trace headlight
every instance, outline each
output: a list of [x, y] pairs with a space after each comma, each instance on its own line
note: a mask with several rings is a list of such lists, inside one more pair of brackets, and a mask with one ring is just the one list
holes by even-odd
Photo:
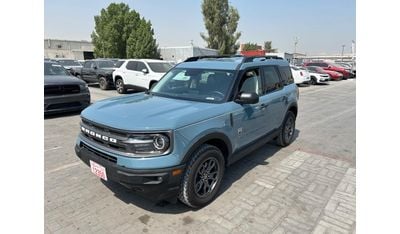
[[164, 134], [140, 134], [136, 135], [131, 135], [128, 139], [123, 141], [128, 147], [130, 152], [136, 154], [154, 155], [158, 155], [167, 153], [170, 149], [170, 138], [168, 135]]
[[83, 90], [87, 90], [88, 88], [88, 84], [80, 84], [80, 89]]

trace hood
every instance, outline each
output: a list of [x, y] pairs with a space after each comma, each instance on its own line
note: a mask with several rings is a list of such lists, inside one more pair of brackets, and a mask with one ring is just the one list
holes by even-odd
[[218, 104], [198, 102], [160, 97], [143, 93], [133, 94], [134, 95], [122, 96], [103, 100], [93, 104], [84, 110], [81, 114], [82, 117], [94, 122], [114, 128], [133, 131], [156, 130], [166, 130], [175, 129], [226, 113], [226, 110], [220, 106], [223, 104]]
[[58, 76], [52, 75], [45, 75], [44, 78], [44, 85], [55, 85], [74, 84], [85, 84], [85, 82], [73, 76], [69, 76], [65, 75], [65, 76], [62, 75]]

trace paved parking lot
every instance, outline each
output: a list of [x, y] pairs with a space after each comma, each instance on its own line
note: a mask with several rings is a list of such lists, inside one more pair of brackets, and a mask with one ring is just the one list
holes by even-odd
[[[268, 144], [231, 166], [226, 172], [220, 194], [215, 201], [206, 207], [198, 210], [190, 209], [182, 204], [154, 203], [138, 196], [119, 185], [111, 182], [105, 183], [92, 174], [89, 168], [76, 157], [74, 151], [75, 140], [79, 130], [79, 114], [63, 115], [44, 119], [45, 132], [44, 147], [45, 177], [45, 233], [52, 233], [180, 233], [240, 233], [244, 232], [259, 233], [355, 233], [356, 194], [355, 183], [356, 104], [355, 100], [356, 80], [345, 80], [327, 85], [300, 87], [299, 114], [297, 121], [297, 138], [293, 144], [285, 148], [280, 148], [272, 144]], [[96, 87], [91, 87], [92, 101], [98, 100], [118, 95], [114, 90], [102, 91]]]

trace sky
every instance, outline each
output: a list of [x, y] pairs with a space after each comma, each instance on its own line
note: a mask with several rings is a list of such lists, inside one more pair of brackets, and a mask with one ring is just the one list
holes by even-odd
[[[277, 48], [279, 52], [293, 52], [295, 37], [299, 38], [296, 51], [309, 55], [340, 54], [344, 45], [344, 53], [350, 53], [352, 40], [356, 41], [356, 5], [355, 0], [337, 0], [333, 1], [321, 0], [232, 0], [228, 2], [239, 11], [240, 18], [237, 30], [243, 34], [239, 39], [240, 43], [252, 42], [263, 46], [263, 41], [272, 41], [273, 48]], [[113, 2], [123, 2], [128, 4], [130, 8], [135, 10], [152, 23], [156, 39], [159, 46], [187, 46], [192, 43], [196, 46], [205, 47], [206, 43], [200, 36], [200, 32], [206, 32], [201, 11], [201, 0], [133, 0], [119, 1], [97, 0], [44, 0], [44, 37], [54, 39], [85, 40], [91, 41], [90, 35], [94, 29], [94, 16], [99, 14], [101, 9], [106, 7]]]

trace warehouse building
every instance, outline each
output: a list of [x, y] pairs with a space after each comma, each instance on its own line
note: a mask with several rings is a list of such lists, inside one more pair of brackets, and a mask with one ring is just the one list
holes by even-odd
[[180, 47], [160, 47], [160, 51], [161, 57], [164, 60], [177, 62], [181, 62], [190, 57], [197, 56], [213, 56], [218, 55], [218, 51], [213, 49], [197, 47], [198, 46], [182, 46]]
[[94, 59], [94, 47], [92, 43], [84, 40], [80, 41], [67, 40], [49, 39], [44, 39], [44, 58], [67, 58], [72, 59], [79, 60]]

